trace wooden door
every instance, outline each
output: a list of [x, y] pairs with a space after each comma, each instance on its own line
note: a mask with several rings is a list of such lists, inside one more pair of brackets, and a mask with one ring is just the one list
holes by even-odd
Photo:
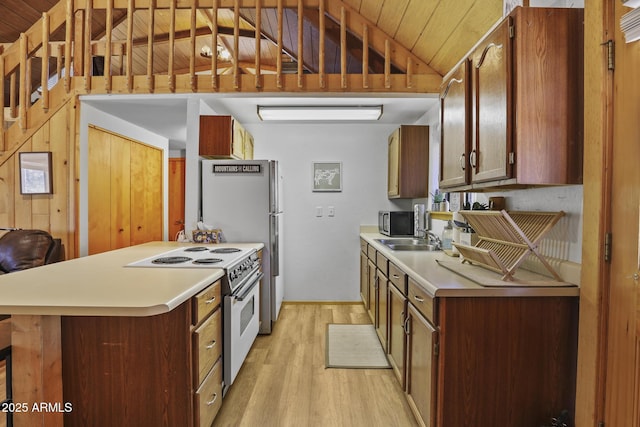
[[[612, 244], [610, 274], [606, 393], [605, 412], [605, 426], [640, 427], [640, 232], [640, 169], [637, 162], [640, 157], [640, 128], [637, 123], [640, 115], [638, 71], [640, 67], [640, 42], [626, 44], [618, 24], [614, 25], [616, 53], [614, 77], [613, 104], [614, 115], [613, 134], [611, 210], [611, 222]], [[615, 23], [620, 22], [620, 17], [631, 9], [623, 7], [620, 2], [613, 2], [615, 6]]]
[[131, 246], [131, 176], [130, 172], [131, 158], [131, 144], [129, 140], [115, 135], [111, 135], [110, 146], [111, 155], [110, 166], [111, 194], [110, 192], [111, 224], [110, 234], [111, 236], [111, 249], [116, 249]]
[[163, 189], [162, 168], [163, 156], [161, 150], [94, 127], [89, 127], [88, 162], [88, 253], [93, 254], [155, 240], [162, 240], [163, 224]]
[[406, 337], [404, 329], [404, 322], [406, 317], [407, 299], [393, 284], [388, 285], [388, 302], [389, 312], [387, 321], [388, 325], [388, 346], [387, 351], [391, 365], [402, 389], [405, 389], [405, 364], [406, 342]]
[[378, 278], [377, 295], [377, 304], [376, 329], [383, 348], [386, 352], [388, 346], [387, 341], [387, 329], [388, 307], [388, 286], [389, 286], [387, 278], [381, 270], [378, 270], [376, 274]]
[[130, 170], [131, 178], [131, 245], [162, 240], [163, 224], [163, 175], [162, 171], [163, 161], [163, 154], [162, 150], [132, 141], [131, 146], [131, 166]]
[[368, 260], [368, 312], [370, 317], [373, 324], [375, 324], [376, 319], [375, 315], [376, 309], [376, 295], [377, 291], [376, 266], [371, 260]]
[[368, 258], [362, 251], [360, 257], [360, 294], [363, 302], [366, 308], [368, 309]]
[[399, 186], [399, 175], [400, 153], [400, 129], [398, 129], [389, 136], [388, 145], [388, 196], [391, 197], [398, 196], [400, 191]]
[[89, 126], [88, 163], [88, 255], [104, 252], [111, 249], [111, 183], [110, 174], [104, 172], [110, 170], [111, 156], [111, 141], [110, 134], [101, 131]]
[[510, 17], [498, 27], [473, 51], [473, 143], [470, 158], [472, 181], [477, 182], [507, 178], [511, 176], [511, 167], [508, 161], [508, 155], [512, 150], [512, 141], [509, 109], [512, 102], [511, 73], [511, 40], [509, 36], [509, 30], [512, 21]]
[[468, 157], [470, 142], [470, 127], [471, 123], [470, 108], [470, 60], [465, 60], [451, 73], [448, 79], [444, 82], [441, 96], [441, 147], [440, 170], [440, 189], [458, 185], [468, 184]]
[[185, 158], [169, 158], [168, 197], [168, 210], [169, 220], [168, 224], [169, 240], [175, 240], [177, 233], [184, 229], [185, 205]]
[[433, 326], [410, 304], [408, 304], [408, 323], [407, 362], [407, 378], [406, 391], [409, 402], [413, 410], [418, 413], [420, 418], [427, 427], [435, 426], [435, 404], [436, 368], [434, 347], [437, 339], [437, 333]]

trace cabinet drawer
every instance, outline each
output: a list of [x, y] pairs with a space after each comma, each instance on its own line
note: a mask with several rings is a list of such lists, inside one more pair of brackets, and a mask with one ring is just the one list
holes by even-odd
[[368, 248], [368, 244], [364, 239], [360, 239], [360, 243], [361, 251], [366, 254], [367, 254]]
[[198, 384], [202, 383], [214, 363], [221, 356], [222, 342], [222, 328], [221, 309], [218, 309], [197, 328], [193, 334], [194, 374], [195, 372]]
[[435, 306], [434, 298], [425, 291], [410, 277], [408, 279], [408, 298], [410, 303], [419, 310], [422, 315], [433, 324], [438, 325], [434, 318]]
[[373, 260], [374, 262], [376, 259], [376, 251], [374, 247], [370, 245], [368, 245], [367, 256], [368, 254], [369, 259]]
[[407, 276], [401, 269], [391, 262], [388, 262], [388, 277], [391, 282], [404, 294], [402, 295], [407, 295]]
[[193, 324], [197, 325], [211, 313], [216, 308], [219, 306], [221, 298], [221, 281], [219, 280], [205, 289], [194, 297], [193, 298]]
[[379, 270], [381, 270], [384, 275], [388, 277], [389, 272], [388, 270], [389, 262], [387, 258], [379, 252], [376, 255], [376, 265]]
[[195, 398], [194, 406], [196, 414], [195, 421], [195, 426], [205, 427], [210, 427], [221, 406], [222, 400], [222, 362], [220, 358], [214, 366], [205, 380], [195, 394]]

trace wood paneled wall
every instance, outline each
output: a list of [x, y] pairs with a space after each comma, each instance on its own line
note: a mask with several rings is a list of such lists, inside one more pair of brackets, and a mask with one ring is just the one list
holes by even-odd
[[[75, 256], [75, 164], [76, 152], [75, 135], [76, 111], [73, 107], [74, 102], [68, 102], [62, 108], [38, 129], [34, 133], [18, 151], [4, 153], [0, 158], [0, 227], [11, 227], [29, 229], [41, 229], [47, 231], [57, 238], [61, 238], [65, 247], [67, 259]], [[53, 195], [20, 195], [19, 152], [52, 151]]]

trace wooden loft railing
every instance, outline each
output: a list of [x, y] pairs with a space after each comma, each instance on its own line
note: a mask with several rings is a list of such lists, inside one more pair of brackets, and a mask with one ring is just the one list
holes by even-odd
[[[13, 44], [0, 47], [0, 77], [3, 89], [8, 82], [10, 90], [6, 100], [4, 90], [0, 91], [0, 105], [9, 109], [8, 120], [1, 114], [0, 151], [15, 151], [22, 141], [53, 112], [74, 96], [91, 93], [98, 94], [240, 92], [302, 92], [325, 93], [361, 92], [380, 93], [438, 93], [442, 78], [426, 64], [340, 0], [61, 0]], [[232, 37], [230, 61], [223, 61], [214, 53], [204, 68], [197, 44], [205, 36], [215, 48], [223, 31]], [[317, 14], [317, 29], [313, 32], [318, 42], [313, 47], [318, 66], [314, 71], [306, 67], [304, 50], [307, 45], [304, 21], [310, 10]], [[253, 9], [254, 61], [249, 64], [239, 56], [241, 36], [246, 47], [246, 25], [241, 25], [242, 12]], [[339, 72], [326, 73], [328, 25], [339, 48]], [[287, 31], [288, 40], [296, 40], [297, 51], [287, 50], [283, 41], [285, 10], [295, 11], [298, 19], [295, 37]], [[275, 67], [263, 63], [261, 51], [264, 38], [271, 40], [277, 51]], [[274, 37], [265, 36], [262, 12], [269, 9], [277, 16], [277, 31]], [[349, 74], [347, 53], [361, 51], [361, 71]], [[297, 69], [285, 71], [281, 52], [286, 52], [297, 60]], [[104, 75], [94, 76], [92, 62], [95, 56], [104, 57]], [[371, 53], [382, 58], [383, 71], [370, 72]], [[134, 28], [146, 25], [146, 39], [134, 38]], [[232, 16], [232, 26], [223, 28], [218, 24], [222, 16]], [[189, 39], [187, 51], [177, 49], [178, 40]], [[168, 31], [158, 31], [160, 18], [168, 24]], [[196, 20], [207, 20], [208, 29], [197, 28]], [[354, 39], [361, 41], [359, 49], [352, 49]], [[188, 24], [188, 30], [179, 29], [177, 23]], [[146, 71], [140, 72], [140, 63], [146, 63]], [[31, 101], [35, 92], [41, 94], [37, 100]], [[105, 29], [95, 36], [97, 26]], [[36, 65], [41, 74], [34, 77]], [[146, 55], [140, 52], [141, 47], [146, 48]], [[34, 80], [39, 87], [34, 91]]]

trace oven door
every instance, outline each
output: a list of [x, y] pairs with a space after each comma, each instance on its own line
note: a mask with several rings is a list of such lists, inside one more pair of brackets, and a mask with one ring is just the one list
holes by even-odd
[[225, 391], [233, 382], [258, 334], [259, 328], [260, 289], [261, 281], [264, 276], [262, 272], [256, 271], [246, 283], [233, 294], [224, 297], [224, 336], [223, 349], [224, 355], [223, 364]]

